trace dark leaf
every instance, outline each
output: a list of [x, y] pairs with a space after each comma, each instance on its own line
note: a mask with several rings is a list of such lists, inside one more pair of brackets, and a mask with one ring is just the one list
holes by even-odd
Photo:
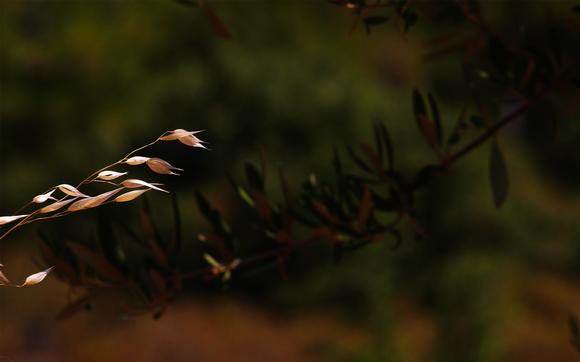
[[376, 151], [368, 144], [364, 142], [361, 142], [359, 146], [360, 146], [362, 152], [363, 152], [374, 168], [377, 174], [381, 175], [385, 174], [379, 157]]
[[428, 117], [425, 103], [422, 96], [418, 90], [414, 88], [413, 93], [413, 108], [417, 124], [423, 136], [427, 142], [431, 147], [435, 147], [437, 144], [437, 135], [435, 126], [430, 118]]
[[493, 197], [496, 208], [500, 208], [507, 196], [509, 187], [507, 169], [504, 158], [497, 142], [495, 139], [491, 146], [490, 163], [489, 167], [490, 171], [490, 179]]
[[96, 271], [100, 275], [113, 281], [122, 282], [127, 279], [123, 273], [119, 270], [109, 261], [101, 255], [93, 251], [82, 245], [70, 242], [66, 244], [77, 257], [83, 261]]
[[97, 221], [98, 228], [97, 229], [98, 242], [102, 253], [107, 259], [112, 261], [112, 263], [118, 267], [123, 264], [126, 259], [126, 257], [117, 238], [111, 221], [102, 210], [99, 210]]
[[158, 264], [164, 267], [168, 267], [168, 258], [166, 253], [164, 249], [162, 248], [158, 234], [150, 214], [146, 211], [146, 207], [140, 211], [140, 219], [142, 228], [146, 238], [148, 242], [149, 251], [150, 253]]
[[227, 239], [225, 240], [231, 241], [231, 231], [230, 227], [226, 221], [221, 217], [220, 213], [216, 209], [212, 208], [207, 199], [198, 191], [196, 191], [196, 197], [198, 204], [199, 209], [206, 218], [212, 225], [215, 232]]
[[443, 134], [442, 125], [438, 108], [437, 104], [433, 96], [429, 93], [428, 96], [428, 100], [430, 105], [433, 122], [435, 123], [436, 136], [438, 145], [441, 145], [443, 137]]
[[379, 125], [381, 132], [382, 138], [386, 149], [388, 166], [389, 171], [393, 171], [394, 167], [394, 154], [392, 142], [390, 136], [386, 127], [382, 124]]
[[338, 224], [338, 220], [335, 217], [335, 216], [330, 213], [325, 205], [320, 202], [316, 200], [311, 200], [311, 204], [318, 216], [319, 214], [323, 219], [332, 224]]
[[262, 176], [256, 167], [252, 164], [248, 162], [246, 163], [245, 164], [245, 170], [247, 179], [250, 186], [252, 188], [256, 190], [263, 191], [264, 189], [264, 180]]
[[383, 140], [381, 136], [380, 123], [376, 122], [373, 126], [373, 127], [375, 142], [377, 153], [381, 162], [383, 161]]
[[196, 191], [196, 199], [198, 204], [198, 208], [208, 221], [213, 225], [217, 225], [220, 221], [220, 217], [219, 212], [212, 208], [209, 202], [201, 192]]
[[413, 107], [414, 113], [416, 118], [423, 117], [427, 117], [427, 111], [425, 103], [422, 96], [418, 90], [414, 88], [413, 93]]
[[247, 190], [242, 187], [243, 186], [238, 186], [237, 189], [238, 194], [240, 197], [249, 207], [254, 208], [256, 207], [256, 204], [254, 200], [250, 195]]
[[355, 164], [361, 169], [370, 173], [373, 173], [371, 167], [370, 167], [361, 159], [358, 156], [350, 146], [346, 146], [347, 152]]
[[455, 144], [459, 141], [462, 134], [465, 130], [467, 127], [467, 125], [465, 121], [465, 116], [466, 118], [468, 108], [467, 103], [463, 108], [461, 112], [458, 117], [455, 127], [454, 127], [451, 135], [447, 141], [447, 145], [449, 146]]
[[392, 229], [388, 232], [395, 238], [395, 242], [392, 247], [392, 250], [395, 250], [399, 248], [399, 247], [402, 243], [402, 236], [400, 231], [396, 229]]
[[257, 191], [253, 191], [252, 196], [255, 201], [257, 211], [260, 218], [265, 221], [270, 222], [272, 218], [272, 210], [264, 193]]
[[232, 36], [230, 32], [221, 20], [209, 6], [207, 3], [207, 0], [197, 0], [198, 5], [206, 17], [209, 21], [215, 33], [220, 36], [227, 39], [231, 38]]
[[372, 207], [371, 194], [366, 186], [363, 195], [360, 202], [359, 207], [357, 218], [357, 223], [359, 230], [363, 230], [366, 225], [371, 214]]

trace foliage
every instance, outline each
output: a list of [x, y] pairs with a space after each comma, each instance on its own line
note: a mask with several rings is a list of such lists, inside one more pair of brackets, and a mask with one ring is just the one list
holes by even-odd
[[[346, 253], [374, 243], [385, 242], [394, 249], [400, 247], [406, 229], [410, 229], [417, 239], [430, 239], [429, 221], [421, 218], [417, 204], [438, 179], [448, 180], [457, 163], [489, 143], [488, 176], [493, 204], [498, 208], [505, 204], [513, 184], [509, 179], [514, 170], [504, 152], [507, 144], [502, 137], [507, 126], [540, 112], [544, 106], [552, 109], [550, 123], [574, 114], [578, 108], [578, 51], [575, 41], [578, 37], [578, 14], [570, 9], [547, 14], [544, 23], [539, 27], [513, 21], [510, 25], [490, 23], [486, 16], [485, 3], [457, 1], [435, 3], [404, 1], [336, 1], [338, 10], [329, 6], [328, 11], [345, 11], [355, 16], [348, 32], [353, 37], [362, 31], [376, 38], [391, 25], [402, 38], [436, 23], [437, 35], [428, 41], [425, 60], [460, 59], [449, 78], [458, 79], [463, 90], [458, 97], [459, 109], [453, 117], [441, 99], [445, 93], [435, 87], [415, 87], [408, 95], [408, 103], [414, 116], [412, 122], [399, 121], [406, 127], [414, 123], [430, 153], [417, 169], [406, 170], [404, 153], [391, 135], [391, 123], [374, 123], [371, 141], [359, 142], [350, 139], [345, 148], [335, 147], [333, 157], [326, 157], [328, 167], [303, 178], [299, 186], [287, 179], [283, 166], [278, 169], [279, 186], [273, 186], [264, 156], [259, 167], [252, 163], [244, 164], [245, 183], [230, 176], [229, 181], [237, 198], [236, 211], [220, 211], [219, 202], [205, 191], [196, 191], [197, 206], [211, 229], [192, 235], [183, 233], [182, 226], [194, 224], [180, 209], [184, 202], [172, 194], [171, 205], [172, 226], [170, 230], [160, 228], [159, 212], [146, 202], [139, 215], [139, 229], [101, 213], [98, 217], [97, 235], [89, 240], [71, 241], [42, 232], [43, 265], [56, 265], [53, 273], [81, 293], [60, 315], [65, 318], [84, 308], [100, 295], [115, 290], [123, 293], [122, 307], [127, 312], [152, 312], [157, 318], [175, 298], [189, 290], [210, 290], [241, 287], [253, 276], [276, 268], [281, 278], [289, 276], [288, 266], [308, 254], [329, 250], [337, 262]], [[198, 8], [218, 35], [236, 42], [236, 34], [208, 1], [177, 1]], [[571, 329], [574, 334], [575, 319], [571, 318]], [[216, 151], [225, 145], [215, 144]], [[280, 196], [271, 191], [281, 189]]]

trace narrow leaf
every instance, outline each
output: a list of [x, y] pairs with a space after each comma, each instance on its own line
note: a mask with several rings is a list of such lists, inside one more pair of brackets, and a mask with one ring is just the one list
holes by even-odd
[[333, 224], [337, 224], [339, 223], [337, 219], [330, 213], [325, 205], [320, 202], [316, 200], [312, 200], [311, 203], [314, 209], [316, 210], [317, 214], [324, 218], [327, 221]]
[[504, 158], [497, 142], [494, 140], [491, 150], [490, 159], [490, 164], [489, 168], [490, 172], [490, 179], [494, 202], [496, 208], [500, 208], [507, 196], [509, 186], [507, 169]]
[[206, 17], [209, 21], [215, 33], [220, 36], [227, 39], [233, 37], [227, 28], [220, 19], [208, 5], [206, 0], [198, 0], [198, 4], [200, 8]]
[[440, 115], [437, 104], [433, 96], [429, 93], [428, 95], [428, 99], [431, 111], [433, 121], [435, 125], [435, 127], [437, 143], [440, 147], [441, 144], [443, 139], [443, 135], [442, 126]]
[[372, 169], [361, 159], [360, 158], [350, 146], [347, 146], [346, 149], [353, 162], [363, 170], [369, 172], [369, 173], [373, 173]]
[[365, 186], [363, 195], [359, 205], [359, 208], [357, 218], [357, 226], [362, 230], [367, 223], [369, 217], [371, 213], [372, 208], [371, 195], [368, 188]]
[[262, 176], [256, 167], [252, 164], [246, 161], [245, 166], [245, 170], [248, 183], [252, 189], [254, 189], [262, 191], [264, 190], [264, 181]]
[[460, 138], [462, 134], [466, 129], [467, 125], [465, 121], [466, 115], [467, 115], [468, 105], [466, 104], [459, 115], [456, 123], [450, 136], [447, 141], [447, 146], [453, 145], [459, 142]]
[[164, 267], [168, 267], [168, 258], [164, 249], [160, 245], [160, 237], [158, 232], [153, 221], [150, 213], [149, 204], [145, 201], [145, 207], [140, 210], [140, 219], [142, 228], [146, 238], [147, 238], [150, 253], [159, 264]]
[[126, 279], [123, 273], [119, 270], [103, 256], [84, 246], [79, 244], [69, 242], [67, 245], [74, 254], [83, 261], [96, 271], [97, 273], [114, 281], [123, 281]]
[[253, 199], [252, 198], [244, 188], [240, 186], [237, 187], [237, 188], [240, 198], [242, 198], [243, 201], [251, 207], [254, 208], [256, 205]]
[[413, 108], [417, 124], [423, 136], [429, 145], [433, 148], [437, 143], [437, 136], [434, 124], [428, 117], [425, 103], [421, 95], [418, 90], [414, 89], [413, 92]]
[[381, 131], [383, 142], [384, 142], [387, 155], [387, 159], [388, 167], [389, 171], [393, 171], [394, 165], [394, 154], [392, 142], [390, 136], [386, 127], [382, 124], [379, 125]]
[[381, 175], [385, 174], [379, 157], [375, 150], [368, 144], [362, 141], [359, 145], [361, 149], [361, 150], [365, 155], [376, 171], [377, 174]]
[[219, 268], [223, 268], [223, 266], [214, 258], [210, 255], [206, 253], [205, 252], [203, 256], [206, 261], [209, 264], [213, 267]]

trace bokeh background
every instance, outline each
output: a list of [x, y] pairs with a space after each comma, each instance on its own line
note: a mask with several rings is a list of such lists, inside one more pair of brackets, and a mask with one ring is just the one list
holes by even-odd
[[[353, 14], [321, 1], [281, 2], [265, 1], [217, 2], [211, 4], [234, 36], [229, 41], [215, 35], [201, 11], [170, 1], [3, 1], [0, 8], [0, 214], [7, 215], [52, 184], [79, 182], [88, 174], [172, 128], [199, 129], [212, 151], [171, 149], [168, 157], [186, 170], [182, 178], [166, 181], [179, 197], [190, 234], [205, 226], [196, 208], [193, 193], [201, 189], [223, 209], [229, 209], [226, 174], [239, 175], [244, 161], [265, 155], [274, 175], [280, 166], [294, 186], [313, 173], [322, 179], [332, 178], [332, 149], [370, 138], [373, 122], [382, 121], [393, 135], [398, 165], [409, 172], [434, 159], [413, 121], [410, 95], [413, 87], [430, 90], [441, 103], [443, 121], [449, 130], [461, 108], [464, 95], [459, 58], [451, 56], [425, 61], [425, 41], [441, 29], [418, 25], [405, 36], [388, 25], [374, 28], [369, 36], [361, 28], [348, 36]], [[360, 249], [336, 264], [326, 255], [287, 280], [266, 283], [261, 290], [188, 295], [178, 301], [157, 321], [149, 315], [121, 316], [107, 304], [60, 322], [54, 318], [68, 300], [69, 287], [50, 278], [35, 288], [0, 289], [0, 361], [364, 361], [574, 361], [579, 357], [569, 342], [568, 313], [580, 314], [580, 153], [576, 150], [580, 132], [577, 113], [561, 116], [557, 136], [548, 143], [541, 136], [547, 129], [539, 112], [503, 131], [501, 139], [510, 174], [510, 195], [500, 211], [494, 208], [488, 181], [488, 146], [483, 146], [422, 192], [418, 200], [418, 218], [431, 237], [418, 242], [408, 235], [399, 250], [390, 250], [390, 240]], [[38, 258], [37, 229], [71, 228], [87, 237], [93, 216], [89, 213], [53, 223], [29, 225], [1, 241], [0, 250], [4, 271], [17, 280], [37, 270], [32, 259]], [[531, 23], [541, 21], [542, 6], [529, 8], [490, 1], [484, 9], [498, 27], [511, 23], [515, 12]], [[110, 211], [118, 218], [128, 217], [139, 205]], [[440, 26], [453, 27], [452, 16]], [[152, 200], [166, 206], [167, 200], [161, 197]]]

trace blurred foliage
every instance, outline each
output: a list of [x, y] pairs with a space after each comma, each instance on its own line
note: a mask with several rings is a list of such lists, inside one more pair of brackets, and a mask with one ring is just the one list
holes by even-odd
[[[350, 355], [335, 345], [322, 353], [328, 360], [451, 361], [515, 360], [508, 330], [530, 309], [523, 286], [542, 275], [555, 275], [557, 280], [577, 282], [580, 276], [580, 154], [576, 151], [578, 136], [578, 44], [580, 21], [577, 8], [565, 1], [524, 6], [498, 2], [325, 1], [292, 3], [167, 2], [8, 2], [2, 5], [0, 144], [1, 165], [0, 213], [6, 214], [46, 186], [76, 179], [162, 131], [177, 128], [202, 129], [212, 151], [192, 156], [173, 149], [154, 149], [155, 155], [169, 153], [187, 173], [169, 182], [174, 198], [149, 197], [143, 207], [108, 208], [43, 227], [31, 248], [42, 247], [43, 263], [56, 264], [55, 274], [74, 288], [77, 298], [59, 316], [66, 317], [87, 308], [100, 294], [110, 296], [112, 286], [122, 286], [113, 299], [132, 313], [137, 306], [158, 317], [180, 290], [211, 295], [225, 289], [283, 313], [294, 314], [317, 308], [338, 310], [347, 322], [365, 327], [374, 338], [368, 350]], [[432, 341], [406, 345], [399, 338], [419, 314], [423, 328], [435, 330]], [[569, 348], [565, 325], [569, 311], [559, 311], [562, 350]], [[32, 234], [27, 231], [1, 242], [9, 249]], [[577, 323], [572, 315], [569, 326], [574, 339]], [[414, 347], [428, 351], [413, 360]]]

